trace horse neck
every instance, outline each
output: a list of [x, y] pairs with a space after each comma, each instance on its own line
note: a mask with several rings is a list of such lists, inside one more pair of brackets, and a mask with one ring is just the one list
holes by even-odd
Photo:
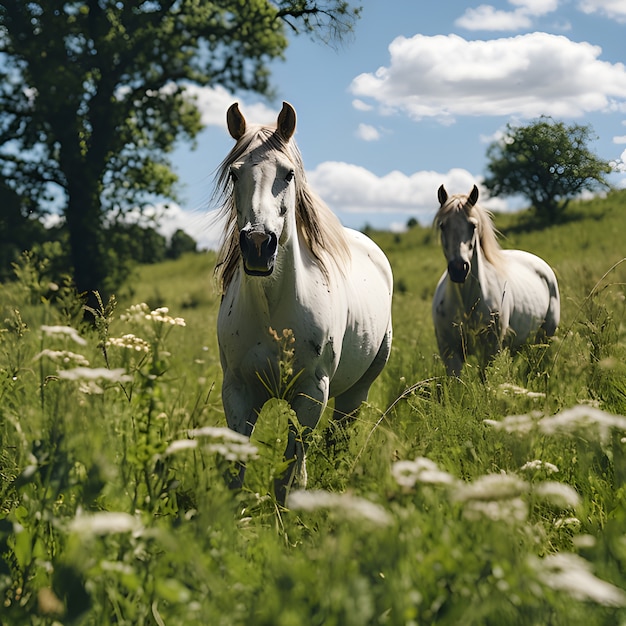
[[452, 281], [448, 281], [450, 286], [454, 289], [457, 289], [466, 311], [473, 309], [477, 302], [485, 301], [486, 290], [496, 271], [494, 267], [486, 258], [481, 246], [480, 239], [477, 237], [471, 261], [471, 269], [466, 279], [463, 283], [452, 283]]

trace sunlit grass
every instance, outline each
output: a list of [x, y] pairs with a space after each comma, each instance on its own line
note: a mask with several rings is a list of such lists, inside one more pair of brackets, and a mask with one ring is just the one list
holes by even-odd
[[[499, 355], [483, 377], [470, 360], [461, 380], [446, 377], [436, 349], [430, 314], [431, 297], [445, 262], [432, 229], [416, 227], [405, 234], [373, 233], [392, 261], [395, 276], [394, 343], [390, 361], [355, 421], [338, 428], [322, 420], [333, 436], [331, 447], [323, 427], [313, 433], [308, 455], [308, 491], [292, 491], [284, 508], [274, 499], [273, 481], [285, 468], [282, 454], [291, 413], [286, 399], [275, 398], [264, 407], [251, 441], [227, 430], [220, 399], [221, 378], [215, 328], [219, 299], [211, 282], [212, 254], [190, 255], [178, 261], [141, 268], [113, 303], [103, 303], [96, 328], [82, 322], [79, 300], [61, 280], [54, 284], [27, 260], [18, 269], [18, 281], [0, 287], [0, 602], [0, 624], [239, 624], [296, 625], [431, 624], [609, 625], [626, 623], [626, 356], [624, 232], [626, 224], [626, 195], [622, 192], [602, 200], [572, 205], [568, 222], [538, 231], [522, 216], [497, 216], [496, 223], [506, 236], [503, 244], [537, 252], [555, 267], [563, 296], [562, 323], [552, 344]], [[242, 490], [227, 488], [238, 461], [249, 464]], [[284, 396], [283, 374], [272, 385]]]

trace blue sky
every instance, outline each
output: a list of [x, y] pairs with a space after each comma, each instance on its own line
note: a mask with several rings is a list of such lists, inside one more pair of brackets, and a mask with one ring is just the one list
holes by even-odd
[[[486, 148], [509, 123], [527, 123], [543, 114], [568, 123], [590, 124], [598, 137], [590, 146], [602, 159], [624, 164], [626, 153], [626, 0], [504, 0], [485, 4], [455, 1], [363, 0], [362, 18], [356, 23], [354, 35], [336, 50], [304, 37], [293, 38], [286, 52], [286, 61], [272, 64], [276, 100], [266, 101], [249, 94], [231, 94], [222, 89], [194, 88], [206, 127], [199, 137], [195, 151], [183, 144], [174, 153], [174, 165], [183, 185], [180, 205], [172, 208], [165, 228], [183, 227], [204, 246], [214, 245], [218, 232], [209, 226], [213, 172], [233, 144], [225, 125], [226, 108], [236, 99], [249, 122], [274, 122], [284, 99], [295, 107], [298, 117], [296, 139], [303, 156], [309, 182], [347, 226], [401, 230], [412, 217], [429, 224], [437, 207], [436, 190], [442, 182], [451, 193], [467, 191], [485, 175]], [[483, 196], [483, 204], [494, 210], [511, 210], [520, 206], [519, 200]], [[626, 187], [625, 170], [611, 176], [614, 185]]]

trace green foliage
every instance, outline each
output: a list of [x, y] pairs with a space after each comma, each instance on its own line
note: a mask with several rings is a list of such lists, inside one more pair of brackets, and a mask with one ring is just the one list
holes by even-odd
[[287, 29], [334, 39], [350, 31], [359, 11], [342, 0], [282, 0], [276, 3], [265, 0], [206, 2], [191, 0], [140, 3], [109, 0], [90, 2], [41, 0], [4, 3], [0, 8], [0, 148], [1, 195], [19, 199], [21, 213], [33, 211], [39, 214], [60, 203], [65, 217], [75, 281], [80, 291], [111, 290], [106, 279], [119, 278], [115, 255], [106, 254], [110, 246], [102, 231], [106, 217], [165, 198], [176, 198], [176, 176], [168, 159], [178, 139], [193, 140], [201, 128], [200, 113], [189, 85], [222, 86], [231, 91], [248, 90], [271, 96], [268, 62], [282, 57], [288, 44]]
[[183, 254], [197, 251], [197, 242], [189, 235], [184, 231], [178, 228], [172, 235], [166, 254], [167, 257], [173, 259], [177, 259]]
[[563, 212], [570, 200], [584, 190], [593, 190], [599, 187], [609, 187], [605, 176], [611, 172], [610, 164], [599, 159], [588, 147], [593, 132], [590, 126], [574, 124], [568, 126], [549, 117], [543, 117], [525, 126], [508, 125], [503, 137], [490, 145], [487, 152], [488, 164], [484, 185], [494, 196], [521, 195], [527, 198], [539, 216], [549, 222], [554, 222]]
[[[561, 224], [533, 231], [524, 215], [495, 217], [508, 245], [539, 252], [556, 268], [563, 298], [562, 323], [552, 344], [498, 356], [483, 377], [471, 361], [460, 380], [446, 377], [437, 353], [429, 311], [434, 287], [446, 263], [435, 236], [417, 225], [402, 235], [372, 233], [391, 257], [396, 281], [405, 285], [394, 301], [394, 345], [390, 361], [355, 420], [333, 433], [336, 445], [328, 447], [323, 429], [314, 430], [308, 452], [308, 490], [291, 492], [283, 508], [274, 499], [274, 481], [286, 470], [283, 453], [290, 426], [298, 427], [288, 401], [292, 377], [290, 329], [275, 334], [284, 361], [275, 379], [265, 381], [277, 396], [264, 405], [251, 440], [227, 430], [219, 395], [221, 378], [215, 328], [219, 297], [210, 285], [214, 253], [183, 255], [180, 259], [139, 267], [117, 298], [96, 301], [94, 325], [82, 322], [81, 302], [67, 282], [51, 287], [44, 261], [30, 254], [16, 265], [17, 279], [0, 287], [0, 621], [7, 626], [27, 624], [240, 624], [293, 625], [429, 624], [606, 626], [626, 622], [626, 453], [625, 449], [626, 261], [622, 261], [626, 192], [591, 202], [571, 203]], [[248, 465], [243, 490], [230, 490], [227, 486], [240, 461]]]

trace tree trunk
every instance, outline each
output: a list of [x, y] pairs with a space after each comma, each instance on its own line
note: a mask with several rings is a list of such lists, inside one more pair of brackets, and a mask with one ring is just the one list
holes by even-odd
[[68, 188], [68, 202], [65, 214], [70, 243], [70, 251], [74, 273], [74, 280], [77, 290], [85, 295], [87, 305], [96, 308], [97, 304], [94, 292], [98, 291], [104, 300], [108, 299], [106, 280], [108, 274], [102, 226], [102, 219], [99, 194], [99, 182], [88, 176], [71, 176]]

